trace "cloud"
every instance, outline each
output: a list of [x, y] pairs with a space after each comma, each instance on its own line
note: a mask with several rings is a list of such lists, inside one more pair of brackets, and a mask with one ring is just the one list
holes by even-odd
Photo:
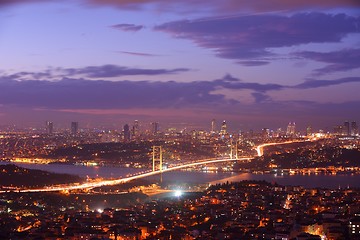
[[239, 63], [245, 65], [267, 64], [265, 58], [277, 56], [270, 49], [285, 47], [295, 46], [303, 44], [340, 42], [346, 36], [351, 33], [360, 33], [360, 18], [353, 17], [342, 14], [306, 13], [301, 13], [290, 16], [260, 15], [235, 16], [220, 18], [209, 18], [194, 20], [184, 20], [165, 23], [161, 25], [156, 26], [154, 30], [165, 32], [176, 38], [190, 39], [196, 44], [204, 48], [212, 49], [216, 55], [223, 58], [240, 60]]
[[356, 7], [360, 5], [359, 1], [355, 0], [291, 0], [293, 1], [285, 0], [259, 0], [255, 1], [243, 0], [209, 0], [205, 1], [195, 0], [189, 0], [185, 1], [179, 0], [166, 1], [158, 0], [109, 0], [105, 1], [101, 0], [88, 0], [89, 3], [99, 5], [112, 5], [120, 8], [135, 9], [141, 9], [152, 4], [158, 10], [166, 10], [179, 11], [184, 8], [188, 11], [196, 12], [204, 9], [216, 12], [234, 12], [238, 13], [240, 11], [253, 11], [257, 12], [285, 10], [289, 11], [312, 9], [325, 9], [341, 7], [346, 8]]
[[0, 104], [25, 106], [30, 107], [65, 109], [84, 109], [88, 108], [101, 109], [109, 109], [118, 108], [122, 109], [137, 108], [157, 108], [194, 106], [198, 105], [207, 106], [218, 103], [223, 103], [227, 101], [223, 96], [209, 93], [217, 86], [217, 83], [209, 82], [199, 82], [181, 83], [169, 81], [170, 82], [158, 82], [140, 81], [136, 82], [128, 81], [122, 81], [116, 82], [73, 79], [65, 79], [56, 82], [42, 81], [1, 81], [0, 86], [2, 93], [0, 97]]
[[[143, 81], [113, 81], [66, 78], [55, 81], [38, 80], [20, 81], [15, 76], [22, 78], [21, 74], [13, 74], [11, 79], [9, 76], [0, 77], [0, 102], [5, 116], [18, 116], [15, 118], [23, 118], [24, 114], [29, 114], [29, 119], [35, 119], [38, 115], [47, 120], [49, 116], [61, 119], [73, 119], [81, 116], [82, 121], [90, 121], [95, 118], [99, 122], [105, 121], [104, 116], [112, 122], [119, 120], [112, 117], [127, 116], [129, 120], [135, 118], [147, 119], [161, 116], [162, 122], [166, 119], [172, 119], [176, 121], [185, 121], [205, 120], [220, 116], [224, 119], [237, 122], [245, 121], [261, 127], [278, 125], [281, 120], [291, 121], [295, 115], [297, 121], [309, 122], [317, 116], [325, 117], [332, 120], [347, 117], [355, 118], [360, 115], [346, 104], [312, 102], [308, 101], [291, 101], [292, 97], [281, 100], [272, 99], [272, 94], [285, 94], [288, 89], [313, 89], [323, 87], [360, 82], [360, 78], [349, 78], [330, 80], [310, 80], [294, 86], [289, 86], [274, 84], [265, 84], [246, 82], [229, 75], [216, 80], [184, 82], [169, 81], [165, 82]], [[252, 101], [248, 101], [244, 98], [237, 98], [236, 95], [247, 94]], [[352, 106], [358, 106], [359, 102], [348, 103]]]
[[[120, 9], [141, 10], [145, 10], [152, 9], [158, 12], [160, 11], [173, 12], [200, 12], [209, 11], [215, 13], [223, 12], [226, 13], [253, 12], [259, 13], [266, 12], [282, 11], [293, 12], [299, 10], [305, 10], [343, 8], [354, 8], [360, 6], [360, 2], [357, 0], [291, 0], [259, 0], [255, 1], [243, 0], [209, 0], [205, 1], [197, 0], [186, 0], [188, 1], [178, 0], [167, 1], [159, 0], [80, 0], [76, 0], [81, 3], [86, 3], [92, 6], [112, 6]], [[10, 6], [16, 4], [43, 3], [54, 2], [54, 0], [0, 0], [0, 8]], [[73, 2], [68, 0], [58, 0], [57, 2]]]
[[[10, 80], [8, 76], [5, 77], [6, 81], [0, 80], [0, 88], [3, 92], [0, 96], [0, 104], [35, 108], [58, 109], [120, 109], [143, 108], [182, 108], [193, 107], [212, 108], [218, 105], [229, 105], [236, 104], [237, 101], [227, 99], [224, 94], [218, 94], [214, 93], [218, 88], [229, 89], [248, 89], [257, 92], [264, 92], [268, 90], [275, 90], [282, 87], [272, 84], [247, 83], [228, 75], [223, 78], [211, 81], [176, 82], [172, 81], [164, 82], [138, 81], [115, 81], [93, 80], [64, 78], [57, 81], [40, 81], [34, 80], [24, 81], [14, 78], [20, 74], [13, 74], [14, 79]], [[72, 74], [83, 73], [95, 77], [102, 75], [109, 76], [115, 76], [112, 72], [104, 74], [98, 72], [91, 68], [84, 68], [84, 71], [76, 71]], [[96, 75], [91, 74], [96, 71]]]
[[41, 2], [41, 0], [0, 0], [0, 8], [3, 7], [13, 5], [15, 4], [28, 3]]
[[82, 68], [72, 68], [62, 69], [63, 72], [66, 73], [66, 76], [71, 76], [82, 75], [86, 77], [93, 78], [108, 78], [124, 76], [137, 75], [157, 75], [174, 74], [182, 72], [190, 71], [191, 70], [186, 68], [166, 69], [153, 69], [131, 68], [108, 64], [109, 65], [95, 66], [90, 66]]
[[346, 71], [358, 68], [360, 68], [360, 49], [343, 49], [343, 50], [331, 52], [324, 53], [311, 51], [306, 51], [295, 53], [295, 55], [301, 57], [321, 62], [328, 63], [328, 65], [322, 68], [317, 69], [314, 71], [314, 75], [322, 75], [336, 72], [341, 71]]
[[[360, 82], [360, 77], [346, 78], [334, 80], [309, 80], [303, 83], [293, 86], [288, 86], [270, 83], [265, 84], [250, 82], [245, 82], [230, 75], [227, 75], [220, 79], [209, 81], [177, 82], [171, 81], [164, 82], [142, 81], [112, 81], [65, 78], [55, 81], [40, 81], [36, 80], [20, 81], [23, 75], [19, 74], [13, 74], [12, 77], [6, 76], [0, 78], [0, 88], [3, 92], [0, 96], [0, 104], [23, 106], [34, 108], [59, 109], [120, 109], [143, 108], [187, 108], [192, 107], [212, 108], [217, 106], [234, 105], [242, 104], [240, 101], [227, 98], [226, 91], [249, 90], [257, 103], [269, 102], [271, 99], [265, 94], [270, 91], [277, 91], [289, 89], [309, 89], [356, 82]], [[91, 68], [85, 68], [79, 73], [85, 73], [92, 77], [96, 77], [104, 75], [110, 77], [118, 74], [111, 72], [102, 73]], [[216, 91], [223, 88], [222, 94]]]
[[152, 54], [140, 52], [136, 52], [124, 51], [116, 51], [119, 53], [130, 55], [136, 56], [149, 57], [155, 57], [160, 56], [162, 55]]
[[144, 26], [142, 25], [126, 24], [115, 24], [117, 25], [113, 25], [110, 27], [120, 30], [125, 31], [129, 31], [136, 32], [144, 28]]
[[154, 69], [134, 68], [115, 65], [107, 64], [108, 65], [94, 66], [89, 66], [81, 68], [50, 68], [43, 72], [20, 72], [8, 75], [4, 75], [2, 78], [2, 82], [5, 79], [28, 80], [54, 80], [58, 79], [62, 77], [75, 77], [98, 78], [110, 78], [126, 76], [145, 75], [150, 76], [159, 75], [178, 74], [178, 73], [190, 71], [191, 70], [186, 68], [164, 69]]
[[16, 73], [9, 75], [7, 75], [7, 78], [10, 79], [24, 80], [31, 79], [52, 79], [53, 75], [51, 71], [52, 70], [47, 70], [43, 72], [24, 72], [26, 71]]
[[256, 103], [260, 103], [264, 102], [271, 99], [270, 98], [268, 95], [267, 95], [263, 93], [258, 92], [254, 92], [253, 94], [252, 92], [252, 96], [256, 99], [255, 100]]
[[215, 81], [219, 86], [230, 89], [244, 89], [253, 90], [257, 92], [264, 92], [273, 90], [280, 90], [287, 87], [282, 85], [269, 83], [265, 84], [258, 83], [254, 82], [244, 82], [239, 79], [235, 78], [230, 75], [226, 75], [223, 79], [220, 79]]
[[300, 84], [296, 85], [290, 88], [301, 89], [310, 89], [322, 87], [326, 87], [330, 86], [343, 84], [350, 83], [355, 83], [359, 82], [360, 84], [360, 77], [347, 77], [349, 78], [344, 78], [333, 80], [313, 80], [315, 79], [308, 80]]
[[246, 66], [259, 66], [266, 65], [270, 63], [269, 61], [262, 61], [258, 60], [256, 61], [239, 61], [236, 63]]

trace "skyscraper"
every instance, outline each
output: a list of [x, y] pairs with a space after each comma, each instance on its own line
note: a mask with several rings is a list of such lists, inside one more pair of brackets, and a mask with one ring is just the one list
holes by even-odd
[[159, 123], [157, 122], [153, 122], [152, 124], [151, 122], [152, 128], [152, 133], [153, 135], [157, 135], [159, 130]]
[[215, 119], [212, 119], [211, 124], [211, 133], [215, 133], [216, 129], [216, 123]]
[[54, 122], [48, 121], [46, 123], [46, 130], [47, 134], [53, 134], [53, 123]]
[[310, 126], [308, 126], [306, 130], [307, 136], [310, 136], [312, 133], [312, 127]]
[[344, 130], [343, 134], [347, 136], [350, 136], [350, 122], [349, 121], [345, 121], [344, 123], [344, 127], [343, 132]]
[[76, 135], [78, 132], [78, 122], [71, 122], [71, 134]]
[[287, 127], [286, 135], [289, 136], [294, 136], [296, 131], [296, 126], [295, 122], [289, 122], [288, 126]]
[[225, 135], [227, 132], [227, 125], [225, 120], [222, 122], [221, 129], [220, 133], [223, 135]]
[[351, 136], [356, 136], [358, 133], [358, 127], [356, 122], [354, 121], [352, 122], [351, 123], [351, 127], [350, 132]]
[[123, 128], [124, 140], [125, 141], [130, 141], [130, 129], [128, 124], [125, 124]]
[[139, 125], [139, 121], [137, 120], [135, 120], [134, 123], [132, 130], [132, 134], [134, 137], [138, 137], [139, 136], [139, 132], [140, 128]]

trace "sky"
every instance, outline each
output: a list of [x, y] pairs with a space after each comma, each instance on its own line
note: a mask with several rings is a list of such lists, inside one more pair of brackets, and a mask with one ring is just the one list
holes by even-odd
[[232, 130], [252, 130], [285, 128], [289, 122], [295, 122], [300, 129], [310, 125], [315, 129], [329, 129], [347, 120], [360, 122], [360, 0], [260, 0], [256, 1], [238, 0], [171, 0], [0, 0], [0, 125], [10, 124], [43, 126], [45, 121], [53, 121], [55, 126], [70, 126], [70, 121], [78, 121], [81, 127], [106, 126], [118, 126], [138, 120], [145, 125], [156, 120], [161, 126], [182, 125], [188, 124], [208, 131], [212, 118], [220, 124], [225, 119]]

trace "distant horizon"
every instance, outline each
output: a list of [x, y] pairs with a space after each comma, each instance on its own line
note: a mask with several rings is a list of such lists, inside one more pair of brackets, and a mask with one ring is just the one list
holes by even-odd
[[[164, 122], [153, 120], [155, 121], [142, 121], [137, 119], [130, 121], [126, 121], [119, 119], [119, 121], [113, 122], [92, 123], [73, 120], [68, 122], [58, 122], [49, 120], [40, 122], [21, 124], [16, 124], [12, 123], [8, 124], [0, 123], [0, 129], [15, 127], [19, 129], [32, 129], [39, 131], [41, 130], [46, 131], [46, 122], [48, 121], [53, 123], [53, 132], [71, 130], [71, 122], [78, 122], [79, 126], [79, 130], [88, 130], [92, 129], [105, 130], [113, 130], [121, 132], [125, 124], [127, 124], [131, 127], [133, 126], [135, 120], [139, 121], [140, 130], [151, 130], [151, 124], [154, 122], [158, 122], [160, 132], [173, 128], [179, 131], [185, 130], [189, 131], [194, 130], [211, 132], [211, 123], [212, 119], [208, 122], [200, 122], [196, 123], [192, 122]], [[284, 122], [282, 125], [270, 126], [269, 125], [265, 126], [252, 127], [248, 123], [248, 125], [238, 122], [227, 121], [226, 119], [220, 120], [215, 119], [216, 123], [216, 132], [219, 132], [221, 128], [221, 123], [225, 120], [227, 124], [227, 128], [229, 132], [235, 133], [240, 131], [245, 132], [253, 131], [256, 133], [261, 132], [262, 129], [267, 128], [276, 132], [279, 129], [286, 132], [288, 124], [291, 122], [295, 122], [297, 132], [306, 133], [307, 127], [311, 127], [313, 132], [317, 132], [321, 131], [333, 133], [335, 128], [339, 126], [343, 126], [346, 121], [350, 123], [355, 121], [358, 127], [360, 122], [354, 120], [345, 120], [342, 122], [335, 123], [330, 126], [318, 126], [310, 124], [304, 124], [293, 121]]]

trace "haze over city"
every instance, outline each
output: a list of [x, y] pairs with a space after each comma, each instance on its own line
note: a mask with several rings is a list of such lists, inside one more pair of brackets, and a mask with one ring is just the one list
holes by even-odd
[[107, 1], [87, 0], [67, 1], [27, 1], [17, 0], [13, 1], [0, 1], [0, 55], [0, 121], [1, 125], [12, 124], [23, 124], [33, 126], [43, 126], [45, 121], [52, 121], [58, 125], [69, 126], [71, 121], [79, 121], [81, 126], [95, 126], [99, 124], [123, 124], [137, 119], [141, 122], [157, 121], [163, 124], [188, 122], [203, 128], [209, 128], [211, 119], [227, 120], [229, 128], [238, 129], [285, 128], [290, 120], [304, 129], [308, 125], [318, 128], [332, 127], [345, 121], [359, 121], [360, 89], [360, 5], [358, 0], [339, 0], [287, 1], [283, 0], [245, 1], [228, 0], [224, 1], [163, 1], [151, 0], [133, 1], [119, 0]]

